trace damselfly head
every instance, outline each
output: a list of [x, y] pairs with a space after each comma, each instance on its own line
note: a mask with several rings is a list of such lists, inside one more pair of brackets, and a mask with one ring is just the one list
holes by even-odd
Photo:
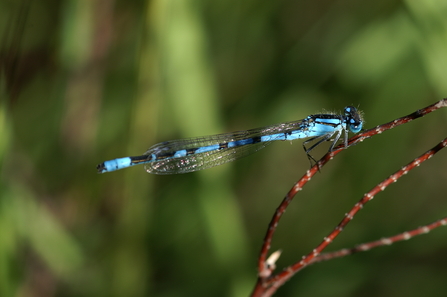
[[362, 130], [364, 121], [362, 115], [362, 113], [352, 106], [346, 106], [344, 110], [346, 124], [348, 125], [350, 131], [354, 133], [357, 133]]

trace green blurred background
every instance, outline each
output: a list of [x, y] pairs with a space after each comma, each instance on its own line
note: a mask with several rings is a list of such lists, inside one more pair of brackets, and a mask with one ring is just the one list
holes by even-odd
[[[341, 111], [345, 105], [355, 105], [364, 111], [367, 129], [394, 119], [447, 97], [447, 0], [308, 1], [298, 0], [266, 1], [236, 0], [72, 1], [0, 1], [0, 99], [0, 296], [248, 296], [256, 280], [256, 261], [269, 220], [285, 194], [310, 166], [299, 142], [273, 144], [249, 158], [200, 172], [173, 176], [148, 175], [142, 166], [98, 176], [94, 167], [100, 162], [119, 157], [142, 154], [150, 145], [162, 141], [253, 128], [297, 119], [323, 111]], [[441, 110], [368, 140], [341, 153], [315, 176], [289, 207], [274, 238], [272, 250], [283, 249], [278, 269], [297, 261], [325, 237], [367, 190], [446, 137], [447, 110]], [[447, 285], [447, 231], [442, 228], [409, 241], [308, 267], [279, 289], [277, 296], [445, 296]], [[364, 208], [328, 250], [335, 250], [402, 232], [446, 216], [446, 151], [441, 153], [398, 181]], [[314, 153], [321, 157], [326, 147]]]

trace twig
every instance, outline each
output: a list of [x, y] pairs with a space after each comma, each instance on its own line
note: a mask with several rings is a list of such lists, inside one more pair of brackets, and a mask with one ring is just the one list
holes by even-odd
[[[270, 248], [273, 235], [280, 219], [291, 202], [294, 197], [312, 177], [317, 171], [345, 148], [343, 144], [339, 145], [331, 152], [329, 152], [324, 156], [310, 169], [306, 173], [291, 189], [276, 210], [267, 231], [258, 261], [258, 281], [251, 296], [271, 296], [276, 290], [280, 286], [293, 275], [307, 265], [327, 247], [359, 210], [379, 192], [384, 190], [390, 183], [394, 182], [403, 175], [429, 158], [438, 151], [447, 145], [447, 140], [445, 140], [432, 149], [403, 168], [378, 185], [361, 199], [345, 217], [339, 225], [334, 230], [319, 246], [306, 256], [299, 262], [290, 266], [280, 273], [274, 276], [272, 274], [274, 269], [271, 265], [267, 265], [266, 259]], [[441, 101], [403, 117], [390, 122], [365, 131], [351, 138], [348, 143], [349, 147], [373, 136], [426, 115], [440, 108], [447, 106], [447, 98]]]
[[427, 225], [421, 226], [415, 229], [408, 231], [389, 237], [383, 238], [379, 240], [361, 244], [349, 249], [343, 249], [338, 251], [321, 254], [314, 258], [309, 264], [320, 262], [353, 254], [359, 252], [367, 251], [374, 248], [395, 243], [400, 241], [407, 240], [419, 235], [426, 234], [436, 228], [447, 225], [447, 216], [441, 219]]

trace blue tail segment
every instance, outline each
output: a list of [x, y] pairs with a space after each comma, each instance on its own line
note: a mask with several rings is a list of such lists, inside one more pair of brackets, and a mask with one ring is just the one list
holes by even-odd
[[[326, 141], [332, 141], [330, 148], [331, 152], [344, 131], [344, 145], [347, 146], [348, 132], [357, 133], [363, 129], [363, 119], [360, 112], [354, 107], [346, 106], [343, 115], [325, 114], [311, 115], [302, 120], [284, 123], [243, 131], [193, 138], [168, 141], [156, 144], [150, 148], [141, 156], [119, 158], [101, 163], [96, 167], [99, 173], [109, 172], [137, 165], [144, 164], [148, 173], [159, 174], [176, 174], [192, 172], [220, 165], [235, 160], [253, 153], [263, 148], [273, 141], [280, 141], [310, 138], [302, 144], [310, 160], [314, 160], [309, 153], [320, 144]], [[317, 140], [310, 148], [306, 148], [305, 144]]]

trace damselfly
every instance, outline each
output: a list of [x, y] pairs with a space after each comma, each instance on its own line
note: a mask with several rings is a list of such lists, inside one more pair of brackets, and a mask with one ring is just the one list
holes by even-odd
[[[362, 129], [363, 121], [361, 114], [355, 107], [346, 106], [342, 115], [330, 114], [319, 114], [311, 115], [302, 120], [289, 122], [243, 131], [193, 138], [167, 141], [156, 144], [148, 149], [142, 156], [126, 157], [103, 162], [96, 167], [99, 173], [109, 172], [144, 163], [147, 172], [155, 174], [176, 174], [192, 172], [216, 166], [241, 158], [259, 150], [273, 141], [280, 141], [310, 138], [303, 143], [304, 149], [310, 160], [314, 160], [309, 153], [317, 146], [326, 141], [333, 141], [328, 151], [332, 151], [344, 131], [344, 144], [347, 148], [348, 132], [357, 133]], [[317, 141], [307, 149], [305, 145], [312, 141]]]

